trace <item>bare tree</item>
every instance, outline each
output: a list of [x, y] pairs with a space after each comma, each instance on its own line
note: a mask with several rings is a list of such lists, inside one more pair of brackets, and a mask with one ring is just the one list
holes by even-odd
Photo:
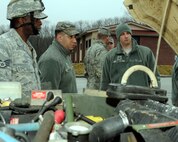
[[87, 30], [90, 26], [87, 21], [83, 21], [81, 20], [75, 23], [75, 24], [80, 33], [81, 33]]
[[50, 25], [50, 21], [46, 20], [44, 20], [43, 23], [42, 27], [40, 31], [40, 36], [45, 37], [54, 37], [55, 26], [54, 25]]
[[101, 20], [98, 20], [92, 24], [92, 28], [98, 28], [102, 26], [104, 26], [103, 21], [104, 20], [99, 19]]
[[113, 20], [114, 24], [119, 24], [120, 22], [120, 18], [119, 17], [115, 17]]

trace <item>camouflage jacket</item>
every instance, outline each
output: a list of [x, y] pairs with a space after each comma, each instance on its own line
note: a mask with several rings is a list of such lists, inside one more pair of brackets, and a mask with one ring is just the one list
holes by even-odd
[[98, 41], [95, 41], [91, 47], [89, 47], [86, 53], [86, 55], [84, 61], [85, 68], [87, 75], [88, 73], [87, 82], [87, 88], [92, 89], [99, 89], [100, 85], [100, 81], [101, 77], [102, 69], [107, 52], [108, 52], [107, 47], [101, 40], [96, 40]]
[[36, 53], [30, 42], [26, 42], [28, 43], [28, 45], [23, 41], [19, 35], [14, 29], [10, 29], [7, 33], [2, 34], [0, 37], [0, 81], [5, 81], [20, 82], [22, 86], [22, 94], [25, 95], [29, 95], [31, 94], [31, 90], [37, 90], [41, 89], [40, 85], [40, 81], [39, 77], [37, 64], [36, 59]]

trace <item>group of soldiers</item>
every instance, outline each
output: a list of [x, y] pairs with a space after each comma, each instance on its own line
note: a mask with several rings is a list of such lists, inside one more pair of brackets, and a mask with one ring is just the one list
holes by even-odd
[[[0, 36], [0, 81], [9, 81], [20, 82], [22, 86], [22, 96], [30, 96], [32, 90], [51, 89], [61, 89], [63, 93], [77, 93], [76, 79], [75, 74], [70, 57], [70, 53], [77, 47], [77, 42], [76, 38], [79, 33], [74, 24], [67, 22], [58, 22], [55, 29], [55, 36], [53, 41], [49, 47], [40, 58], [38, 64], [36, 59], [37, 55], [35, 50], [28, 39], [32, 35], [37, 35], [41, 28], [43, 19], [47, 18], [47, 15], [43, 13], [45, 8], [43, 2], [40, 0], [11, 0], [7, 7], [7, 19], [10, 20], [10, 30]], [[121, 83], [122, 76], [127, 69], [135, 65], [143, 65], [154, 71], [155, 59], [153, 52], [147, 47], [137, 44], [137, 41], [133, 38], [131, 29], [127, 23], [121, 23], [116, 28], [116, 39], [112, 39], [110, 29], [103, 27], [99, 28], [98, 33], [97, 40], [92, 42], [92, 46], [87, 49], [84, 61], [87, 78], [87, 84], [86, 88], [101, 90], [107, 90], [109, 83]], [[148, 75], [140, 71], [135, 73], [128, 79], [127, 84], [150, 87], [151, 81]], [[159, 73], [157, 69], [155, 74], [160, 88], [160, 78]], [[176, 86], [175, 82], [172, 86]]]
[[[109, 42], [110, 30], [105, 28], [99, 29], [98, 32], [98, 40], [94, 43], [93, 43], [91, 47], [87, 50], [84, 62], [85, 64], [86, 71], [88, 75], [87, 86], [90, 89], [104, 90], [105, 92], [108, 88], [109, 83], [121, 83], [121, 80], [124, 73], [131, 67], [135, 65], [142, 65], [147, 67], [153, 71], [154, 70], [155, 58], [150, 48], [140, 45], [138, 45], [136, 40], [132, 37], [132, 33], [131, 29], [128, 25], [127, 23], [120, 23], [116, 28], [116, 47], [110, 50], [106, 49]], [[135, 85], [149, 87], [151, 86], [151, 81], [149, 77], [145, 72], [139, 71], [137, 72], [136, 72], [128, 79], [127, 84], [131, 85]], [[156, 75], [159, 86], [157, 87], [160, 87], [160, 79], [158, 71], [156, 69]], [[102, 32], [102, 37], [101, 35]]]

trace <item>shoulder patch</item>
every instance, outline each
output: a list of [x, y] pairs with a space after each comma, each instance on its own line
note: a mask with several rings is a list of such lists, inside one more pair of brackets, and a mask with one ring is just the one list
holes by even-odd
[[4, 61], [0, 60], [0, 68], [4, 68], [10, 65], [10, 59]]

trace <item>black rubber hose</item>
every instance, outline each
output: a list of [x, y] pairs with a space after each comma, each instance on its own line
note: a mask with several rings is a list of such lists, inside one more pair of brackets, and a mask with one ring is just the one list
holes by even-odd
[[50, 131], [51, 131], [53, 126], [55, 122], [54, 121], [54, 112], [52, 111], [48, 111], [44, 114], [44, 118], [41, 125], [40, 126], [40, 127], [37, 133], [36, 134], [35, 138], [34, 138], [33, 142], [48, 142], [49, 134], [50, 136]]
[[89, 142], [108, 142], [108, 140], [111, 140], [116, 137], [120, 135], [120, 133], [122, 133], [129, 124], [127, 117], [124, 112], [122, 112], [117, 115], [104, 120], [100, 122], [94, 124], [93, 127], [93, 128], [89, 135]]
[[32, 122], [33, 122], [37, 121], [40, 115], [41, 115], [51, 107], [56, 106], [56, 105], [61, 103], [62, 101], [62, 100], [58, 95], [51, 103], [46, 106], [43, 106], [38, 113], [32, 120]]

